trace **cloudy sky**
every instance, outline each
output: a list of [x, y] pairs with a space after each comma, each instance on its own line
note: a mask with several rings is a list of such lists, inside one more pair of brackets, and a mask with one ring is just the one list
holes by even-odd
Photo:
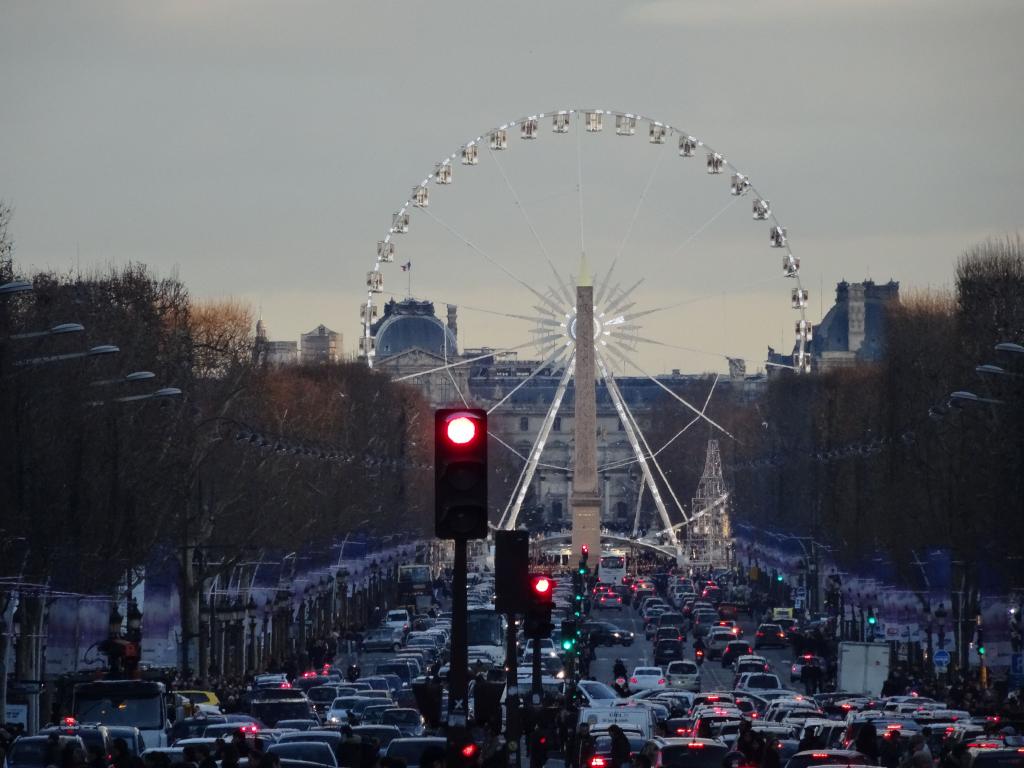
[[[1024, 195], [1023, 3], [1018, 0], [548, 0], [544, 2], [179, 0], [175, 2], [58, 2], [5, 0], [0, 9], [0, 195], [15, 205], [16, 256], [23, 266], [64, 269], [139, 260], [180, 275], [197, 295], [244, 297], [259, 306], [274, 338], [292, 338], [322, 322], [344, 333], [346, 350], [354, 349], [366, 273], [394, 211], [439, 159], [494, 125], [555, 107], [598, 106], [634, 111], [678, 125], [724, 152], [771, 200], [801, 261], [815, 321], [838, 279], [899, 279], [904, 289], [949, 285], [955, 258], [972, 241], [1018, 231]], [[579, 263], [579, 177], [584, 178], [584, 242], [598, 273], [619, 253], [623, 287], [644, 278], [636, 293], [637, 309], [693, 297], [693, 306], [657, 316], [643, 332], [666, 343], [763, 359], [766, 344], [791, 344], [788, 291], [762, 225], [751, 223], [746, 199], [703, 228], [729, 201], [727, 182], [702, 178], [701, 157], [686, 170], [670, 147], [663, 164], [642, 134], [627, 148], [613, 137], [553, 136], [545, 122], [541, 139], [527, 147], [516, 135], [500, 160], [483, 151], [480, 169], [456, 168], [453, 188], [433, 188], [430, 217], [417, 214], [386, 277], [386, 289], [404, 294], [409, 286], [396, 264], [412, 260], [416, 296], [532, 315], [533, 296], [507, 273], [544, 291], [554, 281], [538, 254], [530, 223], [566, 274]], [[524, 324], [467, 309], [459, 313], [464, 343], [519, 344], [530, 337]], [[721, 369], [722, 359], [663, 347], [640, 358], [652, 368]]]

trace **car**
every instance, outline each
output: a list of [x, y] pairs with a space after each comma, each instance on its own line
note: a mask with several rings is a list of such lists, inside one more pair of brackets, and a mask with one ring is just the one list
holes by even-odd
[[653, 638], [653, 642], [656, 643], [660, 640], [671, 640], [684, 641], [685, 637], [679, 627], [673, 626], [664, 626], [659, 628], [658, 628]]
[[404, 634], [410, 630], [412, 621], [407, 609], [392, 609], [387, 612], [384, 621], [384, 627], [399, 630]]
[[665, 688], [667, 684], [663, 671], [659, 666], [637, 666], [633, 671], [628, 680], [630, 691], [638, 691], [653, 688]]
[[694, 662], [689, 660], [671, 661], [665, 670], [666, 684], [668, 688], [681, 689], [696, 692], [700, 690], [701, 684], [700, 667]]
[[786, 768], [807, 768], [820, 765], [840, 765], [847, 766], [871, 764], [871, 759], [857, 751], [836, 749], [814, 748], [816, 749], [799, 752], [793, 755], [786, 764]]
[[611, 590], [606, 590], [595, 596], [594, 605], [595, 609], [612, 609], [621, 611], [623, 607], [622, 597]]
[[755, 633], [754, 646], [755, 649], [772, 646], [777, 647], [786, 647], [788, 643], [786, 634], [779, 624], [769, 623], [758, 625], [758, 627]]
[[45, 768], [50, 765], [60, 763], [60, 753], [67, 748], [71, 750], [81, 749], [84, 754], [86, 750], [84, 742], [78, 735], [57, 735], [58, 742], [56, 746], [58, 754], [51, 754], [50, 736], [22, 736], [16, 739], [10, 748], [7, 758], [7, 767], [12, 768]]
[[109, 725], [104, 727], [106, 727], [112, 739], [124, 739], [130, 755], [140, 756], [146, 747], [142, 733], [140, 729], [134, 726], [125, 726]]
[[403, 737], [414, 737], [423, 735], [424, 729], [424, 719], [419, 710], [412, 708], [393, 708], [382, 712], [380, 720], [382, 725], [392, 725], [397, 727]]
[[553, 640], [549, 638], [544, 638], [536, 641], [531, 638], [526, 640], [522, 649], [521, 658], [527, 660], [532, 659], [533, 653], [534, 643], [537, 643], [542, 657], [557, 658], [560, 656]]
[[662, 667], [673, 661], [678, 661], [683, 659], [685, 655], [683, 643], [677, 639], [663, 639], [655, 642], [654, 647], [654, 663]]
[[320, 723], [311, 719], [287, 719], [278, 721], [276, 725], [278, 729], [305, 731], [320, 728]]
[[735, 690], [778, 690], [784, 687], [776, 674], [764, 672], [743, 673], [735, 685]]
[[392, 759], [401, 759], [407, 768], [419, 768], [421, 759], [425, 753], [435, 752], [437, 760], [444, 762], [447, 748], [447, 740], [442, 737], [410, 737], [394, 739], [389, 743], [385, 752], [385, 757]]
[[284, 699], [254, 699], [250, 704], [250, 714], [268, 727], [275, 727], [278, 721], [284, 719], [308, 719], [318, 717], [310, 700], [298, 691], [293, 697]]
[[380, 718], [381, 714], [385, 711], [396, 708], [394, 702], [388, 701], [386, 702], [367, 706], [361, 713], [360, 720], [360, 724], [379, 724], [382, 722]]
[[365, 653], [387, 651], [391, 651], [396, 653], [402, 649], [404, 636], [403, 630], [396, 628], [386, 627], [368, 632], [361, 641], [361, 650]]
[[[601, 731], [592, 737], [593, 745], [590, 765], [597, 768], [603, 764], [594, 760], [596, 757], [604, 761], [603, 765], [611, 768], [612, 739], [608, 731]], [[623, 728], [624, 734], [629, 744], [629, 757], [631, 758], [637, 754], [645, 743], [644, 737], [637, 732]]]
[[326, 745], [333, 753], [337, 762], [342, 764], [344, 755], [343, 750], [344, 737], [339, 731], [321, 730], [316, 729], [303, 732], [292, 732], [283, 734], [278, 741], [278, 745], [297, 743], [318, 743]]
[[304, 762], [335, 768], [338, 764], [336, 756], [330, 745], [326, 743], [315, 741], [281, 741], [269, 746], [266, 750], [268, 754], [277, 756], [281, 761], [300, 760]]
[[722, 667], [731, 667], [737, 659], [743, 656], [752, 654], [752, 648], [748, 642], [744, 640], [732, 640], [726, 644], [721, 654], [721, 659]]
[[827, 663], [824, 658], [808, 653], [795, 658], [790, 667], [790, 681], [795, 682], [801, 680], [803, 667], [807, 665], [813, 665], [824, 671], [827, 667]]
[[651, 768], [663, 768], [669, 766], [673, 768], [719, 768], [728, 749], [724, 743], [715, 739], [703, 738], [657, 737], [646, 742], [639, 753], [648, 759]]
[[323, 715], [334, 700], [339, 697], [353, 692], [353, 689], [336, 685], [323, 685], [310, 688], [306, 693], [314, 708], [318, 714]]
[[379, 753], [383, 753], [386, 748], [391, 741], [402, 736], [400, 729], [392, 725], [374, 724], [356, 726], [352, 729], [353, 735], [362, 739], [369, 739], [374, 741], [378, 746]]
[[730, 629], [716, 626], [710, 629], [705, 642], [707, 658], [710, 660], [720, 657], [724, 651], [727, 645], [736, 638]]
[[56, 734], [70, 736], [77, 736], [81, 738], [87, 749], [96, 747], [103, 754], [111, 754], [114, 736], [106, 725], [81, 725], [72, 718], [66, 718], [61, 725], [51, 726], [39, 730], [40, 735]]
[[[733, 668], [735, 673], [751, 671], [770, 671], [770, 664], [764, 656], [751, 654], [743, 655], [736, 658], [733, 664]], [[751, 665], [743, 669], [739, 669], [746, 665]]]
[[190, 705], [191, 714], [196, 714], [203, 712], [216, 715], [220, 713], [220, 702], [218, 696], [213, 691], [195, 690], [178, 690], [174, 692], [187, 699]]
[[609, 646], [620, 645], [626, 647], [633, 645], [635, 637], [633, 632], [623, 629], [606, 621], [591, 621], [583, 624], [582, 628], [583, 632], [588, 633], [590, 638], [590, 642], [592, 646], [604, 645]]

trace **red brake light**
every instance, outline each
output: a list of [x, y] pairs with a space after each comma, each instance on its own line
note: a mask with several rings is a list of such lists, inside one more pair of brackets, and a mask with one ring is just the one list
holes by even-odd
[[238, 729], [243, 733], [254, 734], [259, 732], [259, 727], [253, 723], [243, 725]]
[[635, 677], [631, 677], [630, 680], [630, 682], [634, 683], [634, 684], [638, 682], [638, 679]]
[[666, 683], [665, 679], [664, 678], [660, 678], [658, 682], [658, 685], [665, 685]]
[[702, 749], [706, 746], [703, 743], [694, 741], [696, 742], [691, 742], [687, 745], [689, 749]]
[[811, 654], [805, 654], [800, 658], [807, 660], [809, 660], [813, 658], [813, 655]]
[[817, 759], [827, 759], [831, 756], [827, 753], [812, 753], [812, 758]]
[[309, 678], [316, 677], [316, 672], [312, 671], [308, 671], [303, 673], [303, 678]]
[[284, 681], [280, 683], [279, 687], [282, 689], [289, 689], [292, 687], [290, 683], [286, 681]]
[[892, 724], [888, 724], [885, 728], [890, 731], [896, 730], [900, 730], [901, 725], [894, 723]]
[[852, 705], [847, 703], [845, 703], [840, 705], [840, 708], [844, 710], [848, 710], [852, 709]]
[[473, 758], [477, 754], [478, 748], [475, 743], [468, 743], [462, 747], [460, 751], [463, 757], [469, 759]]
[[706, 701], [719, 701], [720, 697], [716, 695], [710, 695], [706, 697]]
[[62, 724], [66, 727], [74, 727], [78, 725], [77, 720], [73, 717], [69, 716], [62, 719]]
[[760, 717], [759, 713], [755, 711], [750, 713], [750, 718], [752, 719], [756, 719]]
[[590, 758], [589, 764], [591, 768], [605, 768], [606, 764], [605, 760], [602, 756], [596, 755]]
[[764, 636], [764, 632], [759, 630], [759, 631], [756, 632], [756, 636], [758, 637], [762, 637]]
[[447, 422], [446, 431], [446, 435], [451, 442], [457, 445], [465, 445], [472, 441], [476, 435], [477, 427], [474, 421], [466, 416], [459, 416]]

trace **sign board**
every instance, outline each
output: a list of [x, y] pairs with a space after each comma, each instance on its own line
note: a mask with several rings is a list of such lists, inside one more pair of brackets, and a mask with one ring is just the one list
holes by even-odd
[[6, 705], [5, 722], [8, 724], [20, 724], [27, 728], [27, 704], [15, 704], [9, 703]]
[[935, 667], [940, 668], [948, 667], [951, 660], [951, 656], [949, 652], [945, 650], [936, 650], [933, 655], [933, 662]]
[[798, 610], [802, 610], [804, 607], [804, 598], [798, 594], [794, 599], [794, 609]]
[[802, 602], [806, 601], [807, 597], [807, 591], [806, 587], [798, 587], [795, 591], [795, 595], [796, 599]]
[[772, 618], [776, 620], [781, 619], [793, 619], [793, 608], [789, 607], [780, 608], [778, 607], [772, 609]]

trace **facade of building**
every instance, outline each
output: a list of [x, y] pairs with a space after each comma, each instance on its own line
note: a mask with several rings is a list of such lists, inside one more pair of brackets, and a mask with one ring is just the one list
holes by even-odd
[[305, 365], [337, 362], [341, 358], [342, 338], [340, 333], [333, 331], [321, 324], [316, 328], [309, 332], [301, 335], [299, 352], [301, 362]]
[[[870, 280], [859, 283], [850, 283], [844, 280], [837, 284], [835, 303], [814, 328], [810, 348], [813, 371], [822, 372], [866, 362], [877, 362], [884, 356], [886, 336], [886, 304], [899, 301], [899, 283], [891, 280], [884, 284], [877, 284]], [[792, 366], [794, 357], [777, 353], [769, 346], [768, 362], [777, 366]]]
[[265, 344], [265, 360], [267, 364], [276, 366], [287, 365], [293, 365], [298, 363], [298, 343], [294, 341], [267, 341]]

